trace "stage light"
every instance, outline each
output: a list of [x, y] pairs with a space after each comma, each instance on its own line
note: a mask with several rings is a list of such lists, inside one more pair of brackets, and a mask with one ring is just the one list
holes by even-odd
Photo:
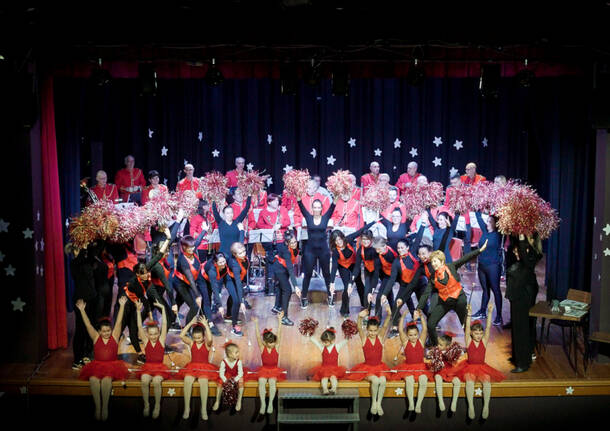
[[281, 95], [295, 95], [297, 91], [297, 66], [292, 62], [282, 64], [280, 69], [280, 73]]
[[331, 76], [331, 80], [332, 94], [336, 96], [349, 96], [349, 75], [348, 70], [346, 65], [342, 63], [334, 65]]
[[499, 95], [499, 90], [501, 71], [501, 64], [486, 64], [481, 67], [481, 73], [479, 83], [479, 89], [483, 98], [490, 99], [497, 99]]
[[304, 80], [308, 85], [312, 86], [316, 86], [320, 83], [321, 77], [321, 64], [313, 59], [311, 59], [311, 64], [309, 68], [307, 68], [304, 74]]
[[520, 71], [515, 75], [515, 79], [516, 79], [520, 87], [525, 88], [529, 88], [532, 84], [535, 78], [535, 74], [532, 70], [528, 69], [528, 61], [529, 60], [525, 59], [524, 64], [525, 68]]
[[407, 74], [407, 81], [409, 85], [416, 86], [421, 86], [425, 79], [425, 73], [423, 65], [419, 64], [418, 59], [416, 58], [413, 65], [409, 70]]
[[206, 73], [205, 78], [206, 83], [210, 86], [216, 86], [220, 84], [224, 81], [224, 77], [219, 69], [216, 65], [215, 58], [212, 58], [212, 62]]
[[98, 63], [91, 73], [90, 78], [91, 83], [95, 86], [100, 87], [108, 86], [111, 82], [111, 76], [108, 70], [104, 69], [102, 66], [102, 58], [98, 58]]
[[155, 70], [153, 64], [149, 63], [141, 63], [139, 66], [139, 79], [140, 95], [143, 96], [145, 95], [154, 96], [156, 95], [157, 85], [157, 75]]

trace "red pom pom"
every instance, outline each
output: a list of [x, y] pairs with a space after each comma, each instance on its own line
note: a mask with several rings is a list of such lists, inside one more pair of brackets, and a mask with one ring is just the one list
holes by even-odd
[[222, 385], [222, 401], [224, 406], [229, 407], [235, 406], [237, 402], [239, 387], [238, 382], [232, 379], [227, 379]]
[[237, 186], [242, 192], [243, 196], [254, 196], [258, 195], [260, 191], [264, 188], [265, 181], [259, 173], [258, 171], [247, 171], [238, 176], [237, 182]]
[[298, 170], [292, 169], [283, 175], [284, 189], [287, 194], [297, 197], [302, 197], [305, 193], [307, 188], [307, 184], [310, 179], [310, 175], [307, 169], [302, 170]]
[[426, 357], [429, 361], [427, 365], [430, 370], [434, 373], [438, 372], [444, 368], [445, 364], [443, 360], [443, 356], [441, 350], [437, 347], [433, 347], [427, 353]]
[[464, 185], [460, 185], [456, 187], [450, 187], [448, 190], [448, 200], [447, 205], [449, 209], [453, 212], [458, 212], [464, 214], [470, 211], [470, 205], [471, 205], [473, 189], [469, 186]]
[[350, 338], [358, 333], [358, 328], [357, 323], [350, 319], [347, 319], [342, 323], [341, 328], [346, 339], [352, 339]]
[[304, 318], [299, 324], [299, 331], [302, 335], [307, 336], [312, 336], [315, 331], [315, 330], [319, 324], [320, 323], [316, 320], [312, 318]]
[[213, 171], [211, 172], [207, 172], [203, 178], [199, 182], [201, 193], [204, 198], [210, 202], [215, 202], [219, 205], [224, 202], [225, 198], [228, 193], [227, 180], [223, 174], [217, 171]]
[[370, 210], [381, 212], [387, 208], [390, 205], [389, 190], [386, 186], [375, 184], [368, 188], [363, 197], [361, 201], [362, 206]]
[[335, 197], [344, 195], [345, 194], [351, 194], [353, 188], [353, 184], [350, 175], [350, 171], [346, 170], [338, 170], [331, 175], [326, 182], [326, 187]]
[[453, 342], [448, 349], [443, 352], [443, 359], [445, 363], [451, 365], [455, 363], [460, 358], [464, 351], [464, 349], [457, 342]]

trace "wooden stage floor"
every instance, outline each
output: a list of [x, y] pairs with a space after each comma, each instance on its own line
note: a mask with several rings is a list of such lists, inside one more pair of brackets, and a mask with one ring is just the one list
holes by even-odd
[[[610, 364], [591, 363], [585, 374], [580, 357], [578, 374], [571, 368], [561, 345], [561, 332], [556, 327], [551, 333], [549, 343], [526, 373], [510, 374], [512, 367], [508, 359], [511, 353], [510, 330], [492, 326], [490, 345], [487, 352], [487, 362], [507, 375], [505, 382], [493, 384], [492, 397], [505, 397], [604, 395], [610, 394]], [[317, 382], [307, 380], [307, 371], [321, 361], [320, 351], [297, 331], [298, 322], [308, 315], [320, 321], [316, 336], [326, 325], [337, 327], [338, 340], [344, 338], [339, 328], [343, 319], [339, 313], [340, 303], [339, 298], [334, 309], [330, 309], [326, 304], [312, 303], [307, 310], [302, 310], [294, 294], [290, 306], [290, 317], [296, 324], [292, 327], [283, 326], [280, 350], [280, 366], [288, 370], [287, 381], [279, 383], [279, 387], [319, 387]], [[71, 348], [52, 352], [41, 364], [4, 364], [0, 373], [0, 390], [34, 394], [89, 395], [88, 382], [78, 380], [78, 371], [71, 370], [72, 356]], [[226, 324], [217, 316], [215, 321], [223, 335], [214, 339], [215, 349], [213, 363], [219, 364], [223, 356], [222, 346], [229, 337], [240, 346], [243, 363], [246, 367], [255, 368], [260, 365], [260, 352], [255, 339], [253, 322], [247, 322], [243, 327], [244, 336], [239, 339], [230, 335], [230, 324]], [[253, 294], [248, 297], [253, 309], [248, 311], [248, 320], [254, 315], [258, 316], [260, 328], [268, 327], [277, 329], [277, 319], [269, 310], [273, 305], [274, 297], [266, 297], [261, 294]], [[171, 331], [167, 340], [173, 351], [166, 355], [166, 364], [181, 367], [187, 363], [189, 356], [177, 333]], [[356, 335], [340, 353], [339, 363], [349, 368], [363, 361], [362, 349]], [[481, 289], [475, 272], [462, 269], [462, 283], [471, 300], [475, 312], [478, 308], [481, 298]], [[114, 396], [141, 396], [139, 381], [133, 378], [125, 382], [114, 382]], [[455, 313], [449, 313], [440, 323], [442, 330], [448, 330], [456, 334], [456, 340], [463, 344], [463, 332]], [[394, 359], [398, 352], [400, 342], [397, 336], [385, 342], [384, 361], [390, 366], [395, 365]], [[182, 381], [167, 380], [163, 384], [165, 396], [182, 396]], [[119, 350], [122, 359], [135, 364], [136, 356], [131, 346], [124, 339]], [[339, 386], [359, 388], [361, 396], [369, 396], [368, 383], [341, 382]], [[405, 396], [396, 388], [405, 387], [399, 382], [389, 382], [386, 389], [386, 396]], [[351, 318], [355, 320], [360, 309], [358, 297], [354, 292], [350, 301]], [[245, 396], [257, 396], [256, 381], [246, 384]], [[506, 323], [509, 319], [509, 302], [504, 299], [503, 318]], [[540, 285], [543, 285], [544, 268], [541, 264], [537, 269]], [[427, 396], [434, 396], [433, 385], [429, 385]], [[541, 288], [538, 300], [545, 300], [545, 291]], [[445, 396], [449, 396], [450, 388], [446, 383]], [[211, 385], [210, 391], [214, 394], [215, 388]], [[183, 307], [181, 315], [187, 311]], [[502, 283], [503, 292], [506, 286]]]

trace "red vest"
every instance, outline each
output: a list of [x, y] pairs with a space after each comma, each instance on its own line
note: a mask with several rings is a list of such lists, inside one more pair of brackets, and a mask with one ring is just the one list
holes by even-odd
[[410, 252], [408, 252], [408, 255], [414, 263], [414, 265], [412, 269], [407, 268], [401, 257], [399, 257], [401, 268], [401, 277], [402, 281], [408, 284], [412, 281], [415, 274], [419, 266], [419, 261], [414, 258]]
[[[389, 262], [384, 258], [382, 254], [379, 254], [379, 258], [381, 263], [381, 266], [383, 271], [386, 275], [390, 275], [391, 273], [392, 262]], [[397, 254], [391, 247], [387, 246], [386, 245], [387, 250], [386, 253], [389, 251], [393, 254], [396, 259]]]
[[365, 247], [362, 246], [361, 249], [361, 254], [362, 260], [364, 263], [365, 268], [370, 272], [374, 272], [375, 268], [374, 267], [374, 261], [372, 260], [366, 260], [365, 255]]
[[[225, 267], [226, 272], [225, 273], [221, 275], [221, 272], [216, 264], [214, 262], [214, 266], [216, 269], [216, 274], [217, 272], [216, 279], [218, 280], [222, 279], [224, 276], [228, 275], [234, 279], [234, 275], [227, 264]], [[209, 276], [205, 271], [205, 269], [203, 265], [201, 267], [201, 273], [205, 280], [210, 281]]]
[[[198, 272], [194, 265], [185, 257], [186, 260], [189, 265], [190, 270], [194, 280], [197, 280], [198, 276]], [[181, 271], [176, 270], [175, 273], [176, 276], [187, 285], [189, 284], [188, 280], [185, 275], [180, 272]], [[199, 259], [197, 255], [193, 254], [193, 259], [199, 261]], [[204, 266], [200, 264], [201, 269]], [[190, 286], [194, 288], [196, 286]]]
[[[434, 284], [439, 293], [439, 297], [444, 301], [445, 301], [449, 298], [457, 299], [462, 289], [461, 284], [456, 280], [447, 266], [444, 266], [435, 272], [435, 277]], [[444, 275], [445, 271], [448, 275], [449, 279], [447, 285], [444, 285], [437, 280]]]
[[353, 248], [350, 244], [345, 245], [352, 253], [350, 257], [348, 258], [344, 257], [343, 253], [341, 249], [337, 248], [337, 250], [339, 254], [339, 258], [337, 262], [340, 265], [345, 268], [348, 268], [355, 263], [355, 254]]
[[[294, 265], [296, 261], [296, 258], [298, 254], [298, 249], [289, 249], [289, 251], [291, 255], [291, 263]], [[286, 268], [287, 268], [286, 260], [278, 255], [276, 255], [275, 258], [278, 262]]]

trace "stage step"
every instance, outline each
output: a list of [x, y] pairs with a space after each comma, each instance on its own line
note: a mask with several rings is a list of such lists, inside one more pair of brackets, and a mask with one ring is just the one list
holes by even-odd
[[340, 399], [359, 399], [359, 393], [357, 389], [338, 389], [336, 394], [332, 395], [323, 395], [319, 389], [312, 390], [304, 389], [291, 388], [287, 389], [280, 389], [278, 397], [280, 399], [321, 399], [325, 400]]
[[[319, 389], [286, 388], [278, 391], [278, 409], [277, 424], [279, 431], [281, 424], [352, 424], [354, 430], [357, 430], [358, 422], [360, 421], [359, 412], [359, 391], [356, 389], [338, 389], [337, 393], [333, 395], [323, 395]], [[311, 403], [321, 402], [323, 406], [315, 405], [315, 412], [306, 412], [302, 409], [312, 408]], [[337, 409], [347, 409], [347, 412], [336, 412]], [[328, 411], [324, 412], [325, 407]], [[295, 401], [301, 401], [296, 404]], [[350, 402], [346, 405], [346, 401]]]
[[305, 413], [279, 413], [277, 418], [278, 426], [280, 423], [287, 424], [312, 424], [316, 423], [321, 424], [356, 423], [360, 421], [359, 413], [321, 413], [317, 414]]

